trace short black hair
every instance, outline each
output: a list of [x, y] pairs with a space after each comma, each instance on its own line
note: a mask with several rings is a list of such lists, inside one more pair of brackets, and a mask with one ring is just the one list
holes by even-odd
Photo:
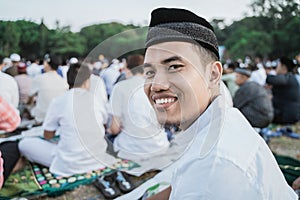
[[292, 60], [286, 57], [281, 57], [280, 60], [281, 63], [286, 66], [288, 72], [294, 72], [294, 70], [296, 66]]
[[77, 87], [81, 87], [85, 81], [89, 79], [91, 74], [91, 72], [87, 64], [78, 62], [78, 63], [71, 64], [67, 73], [67, 81], [69, 85], [70, 88]]
[[44, 61], [46, 61], [50, 66], [53, 70], [57, 70], [58, 68], [62, 63], [62, 58], [60, 56], [53, 54], [55, 55], [46, 54], [44, 57]]
[[127, 68], [131, 71], [133, 75], [135, 75], [139, 73], [143, 74], [144, 70], [143, 69], [144, 56], [139, 54], [135, 54], [133, 55], [129, 55], [127, 58]]

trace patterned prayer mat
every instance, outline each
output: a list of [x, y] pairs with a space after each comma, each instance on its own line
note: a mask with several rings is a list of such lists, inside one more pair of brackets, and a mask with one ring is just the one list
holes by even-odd
[[117, 170], [129, 170], [139, 166], [139, 165], [131, 161], [119, 159], [117, 163], [110, 167], [105, 167], [97, 170], [82, 174], [78, 174], [68, 177], [57, 176], [57, 175], [51, 173], [48, 168], [37, 164], [27, 163], [26, 165], [22, 170], [10, 175], [9, 179], [6, 181], [5, 185], [0, 192], [0, 199], [10, 199], [16, 197], [25, 197], [45, 195], [52, 196], [57, 196], [62, 194], [65, 192], [73, 189], [80, 185], [90, 184], [98, 177], [103, 175], [107, 175], [116, 171]]

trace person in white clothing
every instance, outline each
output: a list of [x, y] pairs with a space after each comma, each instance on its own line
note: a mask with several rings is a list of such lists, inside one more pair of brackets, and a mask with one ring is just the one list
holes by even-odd
[[29, 94], [32, 97], [37, 96], [36, 103], [35, 107], [31, 110], [31, 114], [37, 122], [43, 122], [49, 105], [54, 98], [63, 94], [67, 91], [69, 87], [67, 83], [62, 77], [58, 75], [56, 71], [60, 63], [60, 59], [55, 56], [50, 57], [47, 53], [44, 59], [44, 65], [45, 73], [37, 76], [33, 80], [32, 85]]
[[31, 63], [26, 69], [26, 71], [29, 77], [33, 78], [37, 76], [38, 75], [42, 74], [43, 66], [44, 65], [39, 65], [39, 59], [34, 56], [30, 59]]
[[107, 94], [104, 82], [102, 78], [96, 75], [92, 74], [91, 73], [90, 82], [90, 91], [93, 95], [94, 97], [94, 101], [98, 101], [101, 107], [102, 107], [101, 109], [103, 113], [104, 118], [103, 119], [104, 124], [106, 124], [108, 119], [108, 115], [107, 108], [108, 101]]
[[19, 91], [17, 83], [15, 79], [11, 76], [3, 72], [2, 73], [2, 68], [3, 68], [5, 63], [3, 61], [0, 66], [0, 97], [1, 95], [3, 99], [15, 108], [17, 109], [19, 102]]
[[[44, 134], [44, 139], [36, 137], [30, 138], [26, 138], [20, 141], [19, 146], [20, 152], [31, 161], [50, 167], [50, 172], [64, 176], [69, 176], [74, 174], [83, 173], [103, 167], [114, 163], [115, 159], [106, 153], [107, 144], [104, 135], [105, 131], [103, 125], [103, 117], [101, 111], [101, 106], [94, 100], [93, 95], [89, 92], [90, 76], [90, 71], [86, 65], [82, 64], [80, 68], [71, 66], [68, 72], [68, 82], [72, 89], [71, 89], [63, 95], [54, 99], [51, 103], [43, 124]], [[49, 141], [56, 135], [60, 136], [57, 144]]]
[[[150, 199], [281, 199], [298, 199], [296, 193], [289, 187], [272, 154], [265, 142], [253, 129], [240, 112], [227, 104], [224, 95], [220, 94], [220, 81], [222, 73], [222, 65], [219, 61], [218, 43], [212, 26], [203, 18], [185, 9], [165, 8], [159, 8], [152, 11], [150, 24], [146, 42], [146, 50], [144, 68], [146, 79], [144, 87], [145, 92], [151, 104], [154, 108], [158, 119], [161, 124], [176, 124], [182, 131], [179, 138], [182, 142], [187, 144], [181, 155], [170, 164], [169, 169], [173, 169], [171, 186]], [[152, 162], [160, 162], [158, 158]], [[179, 145], [180, 140], [176, 139]]]
[[119, 61], [117, 59], [113, 59], [112, 64], [110, 65], [106, 68], [101, 70], [100, 75], [100, 76], [103, 80], [105, 84], [106, 88], [106, 91], [109, 99], [110, 96], [115, 83], [120, 74], [119, 68], [120, 70]]
[[143, 85], [145, 80], [143, 76], [143, 70], [142, 66], [144, 58], [142, 55], [129, 55], [127, 63], [127, 71], [132, 74], [130, 77], [116, 84], [112, 92], [110, 100], [110, 111], [113, 117], [111, 126], [109, 130], [112, 134], [117, 135], [113, 142], [114, 149], [117, 153], [118, 157], [134, 160], [136, 161], [164, 153], [168, 149], [169, 145], [166, 133], [161, 125], [159, 125], [155, 116], [153, 108], [151, 107], [143, 90]]

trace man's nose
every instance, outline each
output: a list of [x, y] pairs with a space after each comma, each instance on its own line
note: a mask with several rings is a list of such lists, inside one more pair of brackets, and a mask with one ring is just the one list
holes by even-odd
[[168, 90], [170, 86], [170, 83], [166, 74], [162, 73], [157, 73], [154, 77], [152, 82], [151, 83], [151, 91], [155, 91], [155, 92], [164, 90]]

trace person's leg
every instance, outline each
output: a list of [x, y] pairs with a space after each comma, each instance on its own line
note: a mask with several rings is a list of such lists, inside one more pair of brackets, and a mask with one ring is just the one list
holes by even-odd
[[3, 176], [4, 174], [4, 182], [5, 182], [12, 171], [20, 156], [19, 150], [18, 147], [18, 142], [14, 141], [10, 142], [0, 143], [0, 150], [2, 153], [2, 157], [4, 161], [4, 166], [3, 164], [4, 171]]
[[26, 158], [32, 162], [35, 162], [43, 165], [47, 167], [49, 167], [50, 166], [53, 159], [54, 153], [53, 153], [57, 145], [37, 137], [29, 137], [31, 138], [26, 138], [21, 140], [19, 143], [19, 147], [21, 154], [25, 156]]

